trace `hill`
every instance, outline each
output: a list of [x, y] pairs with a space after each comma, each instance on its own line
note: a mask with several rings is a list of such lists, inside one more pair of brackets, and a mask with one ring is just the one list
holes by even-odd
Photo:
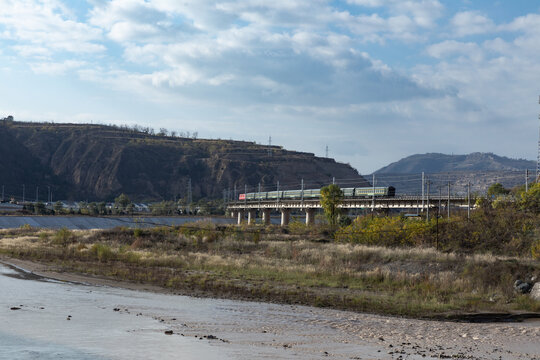
[[508, 188], [525, 184], [525, 170], [529, 168], [529, 182], [534, 181], [534, 171], [537, 162], [523, 159], [513, 159], [490, 153], [481, 153], [477, 152], [465, 155], [449, 155], [438, 153], [417, 154], [402, 159], [378, 170], [375, 173], [379, 183], [395, 186], [398, 194], [420, 194], [422, 188], [421, 173], [424, 172], [426, 177], [431, 183], [431, 190], [435, 192], [441, 191], [446, 194], [448, 184], [450, 184], [452, 193], [461, 194], [467, 194], [469, 183], [471, 192], [485, 193], [490, 185], [497, 182], [501, 183]]
[[278, 180], [283, 188], [292, 187], [299, 188], [301, 179], [305, 179], [306, 185], [316, 187], [330, 183], [333, 178], [358, 178], [359, 186], [368, 184], [350, 165], [338, 163], [331, 159], [317, 157], [309, 153], [289, 151], [277, 146], [270, 147], [242, 141], [201, 139], [154, 134], [151, 129], [84, 124], [59, 124], [16, 122], [5, 119], [0, 121], [0, 183], [5, 186], [6, 197], [13, 196], [20, 198], [22, 194], [22, 184], [26, 184], [26, 199], [36, 199], [36, 186], [39, 186], [39, 199], [45, 202], [49, 185], [55, 199], [90, 200], [112, 200], [121, 193], [125, 193], [133, 200], [157, 200], [187, 197], [188, 185], [191, 178], [193, 198], [221, 198], [225, 189], [237, 188], [242, 193], [246, 184], [252, 192], [260, 182], [264, 189], [274, 189]]
[[536, 168], [536, 162], [522, 159], [513, 159], [506, 157], [496, 155], [492, 153], [483, 153], [478, 152], [465, 155], [448, 155], [440, 153], [432, 153], [412, 155], [390, 164], [376, 171], [375, 174], [406, 174], [426, 172], [427, 173], [436, 173], [462, 171], [470, 172], [473, 171], [515, 171]]

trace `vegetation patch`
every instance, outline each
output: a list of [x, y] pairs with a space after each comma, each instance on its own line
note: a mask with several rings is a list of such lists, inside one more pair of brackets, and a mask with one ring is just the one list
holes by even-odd
[[[145, 229], [118, 228], [100, 231], [71, 231], [62, 229], [54, 233], [31, 229], [0, 232], [0, 252], [9, 256], [48, 263], [63, 270], [161, 286], [177, 293], [311, 305], [359, 311], [420, 317], [439, 317], [462, 313], [481, 312], [540, 311], [540, 304], [514, 292], [513, 284], [516, 279], [525, 279], [540, 275], [540, 262], [532, 256], [528, 241], [532, 229], [522, 230], [529, 219], [514, 227], [506, 242], [481, 244], [482, 237], [475, 239], [468, 251], [453, 251], [457, 241], [449, 234], [441, 235], [439, 249], [434, 249], [434, 224], [396, 218], [359, 218], [350, 225], [336, 229], [322, 225], [310, 228], [298, 225], [292, 226], [286, 234], [278, 227], [251, 227], [223, 226], [206, 223], [186, 224], [182, 226]], [[512, 254], [505, 254], [503, 250], [510, 244], [516, 246]], [[453, 219], [445, 225], [448, 233], [457, 220]], [[460, 225], [459, 234], [464, 231]]]

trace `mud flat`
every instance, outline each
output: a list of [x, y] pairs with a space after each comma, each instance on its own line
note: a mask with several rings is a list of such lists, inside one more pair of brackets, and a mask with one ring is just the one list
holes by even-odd
[[43, 265], [35, 265], [32, 272], [25, 271], [32, 263], [19, 261], [15, 267], [0, 264], [0, 286], [3, 295], [0, 299], [0, 358], [10, 359], [51, 358], [66, 357], [76, 359], [145, 359], [150, 358], [173, 359], [251, 359], [255, 358], [298, 359], [332, 358], [339, 359], [430, 359], [447, 358], [470, 359], [540, 359], [540, 322], [536, 320], [499, 323], [468, 323], [416, 320], [309, 307], [191, 297], [145, 291], [125, 289], [126, 283], [96, 278], [77, 275], [48, 273]]

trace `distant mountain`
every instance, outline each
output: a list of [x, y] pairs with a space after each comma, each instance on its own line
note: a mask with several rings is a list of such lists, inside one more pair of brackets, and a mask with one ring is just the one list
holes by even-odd
[[521, 159], [513, 159], [506, 157], [496, 155], [492, 153], [484, 153], [476, 152], [465, 155], [450, 155], [439, 153], [434, 153], [418, 154], [409, 156], [382, 168], [376, 171], [375, 174], [408, 174], [425, 172], [426, 173], [469, 172], [486, 171], [515, 171], [536, 168], [536, 161]]
[[275, 190], [279, 180], [281, 189], [300, 188], [301, 180], [305, 180], [306, 187], [319, 187], [331, 183], [333, 177], [340, 179], [357, 179], [358, 186], [369, 186], [367, 182], [350, 166], [328, 158], [317, 157], [313, 154], [286, 150], [278, 146], [265, 146], [243, 141], [198, 139], [191, 137], [170, 136], [165, 130], [155, 135], [153, 129], [137, 127], [133, 128], [86, 124], [60, 124], [16, 122], [9, 118], [0, 119], [0, 186], [4, 186], [5, 198], [15, 197], [20, 200], [25, 186], [25, 199], [46, 201], [49, 190], [53, 192], [53, 199], [80, 200], [112, 200], [121, 193], [125, 193], [133, 200], [168, 200], [187, 197], [190, 182], [194, 201], [200, 198], [222, 198], [226, 189], [243, 192], [246, 184], [249, 191], [255, 191], [260, 183], [263, 190]]
[[530, 170], [528, 178], [529, 183], [534, 180], [536, 165], [535, 161], [520, 159], [513, 159], [489, 153], [476, 152], [465, 155], [450, 155], [438, 153], [417, 154], [402, 159], [380, 169], [375, 172], [378, 183], [382, 185], [391, 185], [395, 187], [398, 194], [420, 194], [422, 190], [421, 172], [425, 172], [425, 179], [429, 180], [431, 184], [430, 191], [437, 193], [441, 191], [446, 194], [448, 184], [450, 184], [451, 192], [457, 194], [466, 194], [470, 183], [470, 192], [485, 193], [491, 184], [499, 182], [505, 187], [510, 188], [524, 184], [526, 180], [525, 172], [526, 168]]

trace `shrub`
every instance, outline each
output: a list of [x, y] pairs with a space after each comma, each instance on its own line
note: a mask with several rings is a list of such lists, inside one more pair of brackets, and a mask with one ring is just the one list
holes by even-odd
[[108, 246], [103, 244], [94, 244], [90, 249], [89, 253], [93, 255], [101, 262], [108, 262], [109, 260], [113, 260], [116, 256], [115, 252]]
[[534, 259], [539, 260], [540, 260], [540, 239], [538, 239], [532, 244], [531, 249], [531, 254]]
[[72, 231], [64, 227], [63, 227], [54, 234], [53, 239], [53, 243], [58, 245], [62, 245], [64, 246], [74, 242], [75, 237]]

